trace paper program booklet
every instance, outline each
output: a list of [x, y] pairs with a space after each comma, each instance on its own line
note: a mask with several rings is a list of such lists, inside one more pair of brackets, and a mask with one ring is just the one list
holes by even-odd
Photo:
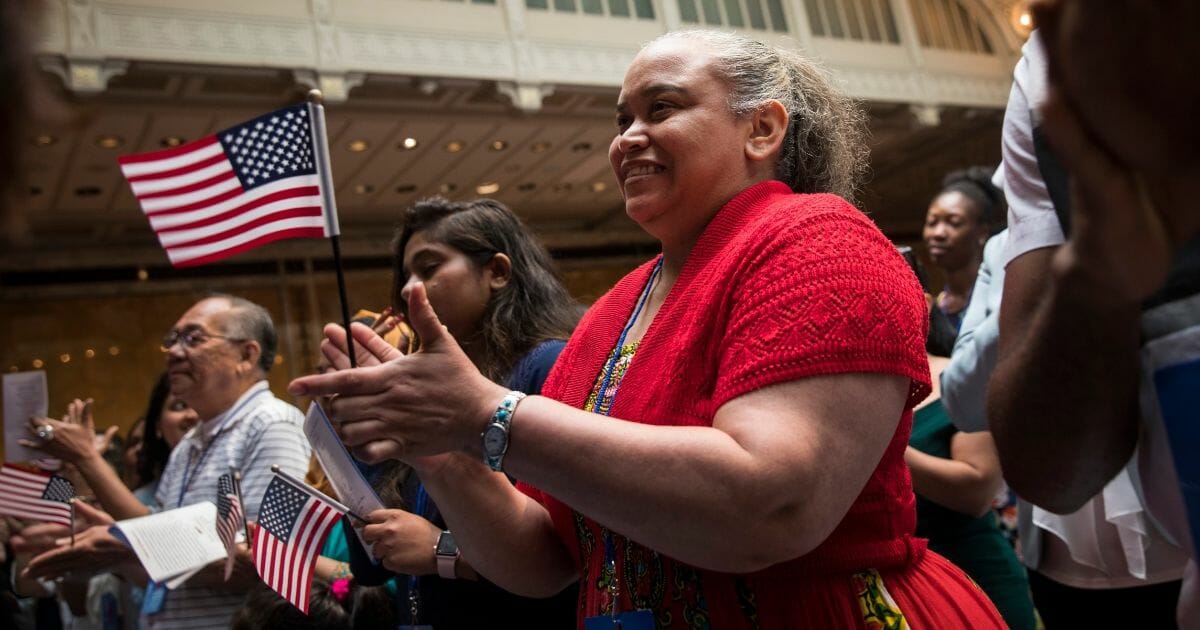
[[226, 550], [217, 533], [215, 525], [217, 509], [214, 503], [207, 501], [184, 507], [117, 522], [110, 527], [110, 532], [131, 547], [151, 579], [164, 583], [170, 588], [176, 588], [206, 565], [227, 557]]
[[[385, 508], [383, 503], [363, 475], [350, 454], [337, 435], [329, 419], [319, 404], [314, 402], [309, 408], [304, 424], [304, 431], [316, 456], [340, 502], [345, 504], [353, 513], [364, 516], [376, 510]], [[361, 526], [353, 528], [372, 562], [378, 563], [379, 559], [374, 555], [372, 547], [362, 540]]]

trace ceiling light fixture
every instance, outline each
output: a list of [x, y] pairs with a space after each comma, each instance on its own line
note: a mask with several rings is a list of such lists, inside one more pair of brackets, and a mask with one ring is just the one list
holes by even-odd
[[590, 142], [579, 142], [572, 145], [571, 150], [578, 153], [590, 151], [593, 146]]
[[607, 184], [602, 181], [593, 181], [590, 186], [593, 193], [597, 193], [604, 192], [607, 188]]
[[165, 137], [160, 140], [160, 145], [167, 148], [171, 148], [180, 146], [186, 142], [186, 139], [181, 136], [175, 135], [171, 135]]
[[531, 151], [535, 153], [541, 153], [547, 151], [551, 146], [550, 142], [541, 141], [531, 144]]
[[33, 137], [33, 143], [35, 146], [44, 147], [52, 145], [56, 143], [57, 139], [55, 136], [47, 134], [41, 134]]
[[454, 183], [443, 183], [438, 189], [444, 194], [448, 194], [456, 191], [458, 186]]
[[507, 148], [508, 144], [505, 140], [495, 140], [491, 142], [489, 147], [491, 151], [497, 152], [502, 151]]
[[402, 184], [396, 187], [396, 193], [401, 194], [411, 194], [417, 190], [417, 186], [414, 184]]
[[95, 142], [95, 146], [105, 149], [115, 149], [121, 147], [125, 142], [123, 138], [119, 136], [110, 134], [106, 134], [96, 138]]
[[1010, 22], [1013, 29], [1019, 36], [1027, 38], [1030, 34], [1034, 27], [1034, 21], [1027, 2], [1016, 2], [1012, 7], [1010, 14]]
[[373, 185], [367, 184], [358, 184], [354, 186], [353, 190], [355, 194], [360, 194], [360, 195], [373, 193], [375, 189]]
[[500, 184], [497, 182], [487, 182], [481, 184], [476, 187], [477, 194], [484, 195], [489, 195], [498, 192], [500, 188]]
[[405, 150], [413, 150], [419, 146], [419, 142], [416, 138], [410, 137], [405, 137], [401, 144], [401, 148]]
[[346, 147], [349, 152], [359, 153], [366, 151], [370, 144], [364, 139], [356, 139], [349, 142]]
[[463, 141], [458, 140], [454, 140], [449, 142], [445, 145], [445, 150], [450, 153], [455, 153], [459, 152], [463, 149], [465, 145]]

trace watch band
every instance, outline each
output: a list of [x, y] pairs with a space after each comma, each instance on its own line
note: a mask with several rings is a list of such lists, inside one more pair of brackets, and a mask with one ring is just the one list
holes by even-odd
[[518, 404], [527, 394], [517, 391], [510, 391], [502, 400], [493, 414], [490, 422], [481, 435], [485, 463], [494, 471], [503, 471], [503, 460], [508, 447], [509, 430], [513, 414]]
[[452, 534], [449, 530], [445, 530], [440, 534], [438, 542], [435, 548], [436, 563], [438, 575], [442, 578], [447, 579], [457, 579], [456, 567], [456, 563], [460, 554]]

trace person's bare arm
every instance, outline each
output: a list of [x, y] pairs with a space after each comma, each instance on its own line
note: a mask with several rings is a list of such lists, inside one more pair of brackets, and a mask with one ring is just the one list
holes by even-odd
[[698, 567], [727, 572], [750, 572], [809, 553], [831, 533], [865, 485], [892, 438], [908, 394], [909, 380], [899, 376], [857, 373], [812, 377], [765, 387], [731, 400], [718, 410], [712, 427], [674, 427], [654, 426], [595, 416], [539, 396], [525, 401], [514, 418], [511, 473], [646, 546]]
[[[726, 403], [717, 412], [712, 427], [654, 426], [599, 416], [538, 396], [525, 398], [515, 413], [505, 470], [640, 543], [697, 567], [743, 573], [803, 555], [823, 541], [841, 519], [871, 474], [895, 432], [911, 384], [905, 377], [877, 374], [841, 374], [801, 379], [759, 389]], [[412, 323], [426, 343], [420, 352], [372, 366], [297, 379], [290, 388], [294, 394], [340, 394], [335, 408], [344, 442], [369, 461], [395, 456], [413, 461], [473, 565], [488, 578], [508, 588], [525, 590], [494, 574], [509, 561], [527, 565], [529, 553], [503, 554], [503, 561], [492, 561], [477, 554], [512, 546], [521, 531], [537, 537], [554, 536], [544, 509], [513, 490], [501, 476], [482, 473], [479, 435], [506, 389], [483, 378], [436, 320], [419, 286], [410, 296]], [[462, 527], [465, 522], [519, 522], [498, 542], [494, 530], [477, 539]], [[474, 467], [443, 462], [440, 473], [419, 461], [423, 456], [458, 452], [475, 459]], [[341, 329], [330, 325], [325, 332], [339, 348], [325, 348], [335, 366], [345, 364]], [[360, 348], [370, 349], [377, 337], [363, 327], [354, 327]], [[554, 545], [541, 539], [521, 551], [549, 550]], [[562, 552], [551, 573], [561, 589]], [[486, 510], [472, 512], [470, 501], [487, 501]]]
[[994, 443], [988, 431], [970, 433], [956, 432], [951, 439], [949, 458], [939, 457], [922, 452], [910, 446], [906, 449], [905, 458], [911, 472], [914, 492], [938, 504], [961, 513], [977, 517], [987, 514], [1002, 483], [1000, 466]]
[[1070, 513], [1099, 492], [1130, 458], [1138, 430], [1138, 304], [1120, 303], [1073, 268], [1059, 248], [1042, 248], [1017, 257], [1008, 266], [1001, 312], [999, 361], [989, 388], [989, 419], [1007, 481], [1018, 495], [1053, 512]]

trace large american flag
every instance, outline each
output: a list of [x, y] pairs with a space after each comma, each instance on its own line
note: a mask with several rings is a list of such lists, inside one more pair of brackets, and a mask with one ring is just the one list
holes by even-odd
[[325, 221], [311, 121], [316, 111], [306, 104], [284, 108], [176, 148], [122, 157], [117, 161], [173, 266], [180, 267], [209, 263], [279, 239], [297, 237], [328, 237], [336, 222]]
[[225, 571], [225, 581], [230, 578], [236, 553], [236, 537], [238, 532], [244, 525], [243, 509], [230, 474], [226, 473], [221, 475], [218, 479], [216, 532], [226, 549], [228, 556]]
[[319, 498], [316, 492], [305, 492], [277, 474], [270, 482], [262, 500], [253, 548], [254, 562], [260, 576], [266, 584], [306, 614], [308, 610], [313, 568], [330, 528], [344, 515], [339, 508]]
[[69, 502], [75, 495], [73, 483], [62, 477], [24, 469], [5, 463], [0, 471], [0, 514], [26, 519], [72, 526], [72, 510]]

